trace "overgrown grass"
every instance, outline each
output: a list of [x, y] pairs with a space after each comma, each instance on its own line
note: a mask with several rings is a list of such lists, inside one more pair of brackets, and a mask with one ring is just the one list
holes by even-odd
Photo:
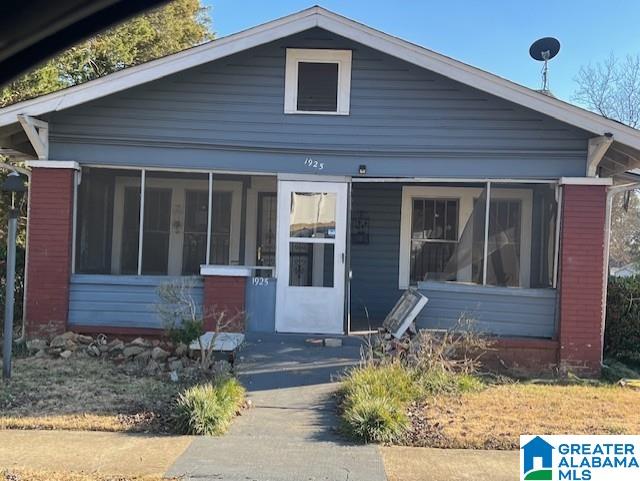
[[420, 385], [421, 395], [418, 401], [428, 396], [447, 395], [453, 395], [466, 392], [476, 392], [482, 390], [485, 386], [484, 382], [478, 377], [467, 373], [454, 373], [440, 369], [433, 369], [429, 371], [421, 373], [417, 373], [417, 383]]
[[483, 386], [482, 380], [469, 374], [460, 374], [434, 368], [423, 373], [398, 362], [378, 364], [369, 364], [353, 369], [344, 379], [341, 392], [342, 396], [342, 429], [349, 437], [366, 442], [389, 443], [401, 441], [412, 424], [407, 414], [408, 407], [413, 403], [417, 403], [431, 396], [456, 394], [481, 390]]
[[402, 436], [410, 424], [406, 412], [406, 407], [419, 393], [418, 387], [410, 372], [398, 363], [376, 366], [370, 365], [354, 369], [344, 381], [342, 390], [343, 398], [342, 412], [343, 429], [348, 436], [368, 442], [392, 442]]
[[178, 431], [184, 434], [207, 435], [219, 435], [225, 433], [232, 420], [241, 408], [244, 401], [245, 391], [243, 386], [234, 378], [228, 378], [217, 382], [194, 386], [180, 394], [177, 401], [176, 418]]
[[168, 382], [159, 378], [130, 375], [108, 362], [94, 359], [37, 359], [33, 357], [15, 360], [11, 382], [0, 384], [0, 429], [66, 429], [77, 430], [166, 432], [171, 429], [170, 420], [173, 402], [184, 385]]
[[[92, 358], [60, 359], [39, 359], [32, 357], [15, 360], [12, 381], [0, 384], [0, 429], [88, 430], [93, 431], [171, 433], [216, 434], [224, 432], [244, 399], [244, 389], [237, 380], [226, 375], [224, 381], [217, 382], [214, 386], [206, 383], [210, 378], [192, 379], [175, 383], [157, 377], [128, 374], [110, 362]], [[211, 389], [215, 391], [214, 397], [208, 395]], [[205, 383], [192, 386], [195, 381]]]

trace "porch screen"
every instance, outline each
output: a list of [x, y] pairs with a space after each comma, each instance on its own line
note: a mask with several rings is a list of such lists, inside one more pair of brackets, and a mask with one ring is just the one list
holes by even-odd
[[[547, 184], [492, 184], [489, 217], [486, 284], [498, 286], [543, 288], [553, 286], [553, 279], [557, 206], [554, 186]], [[477, 276], [482, 276], [482, 266], [478, 264], [475, 268]]]
[[200, 265], [206, 263], [206, 246], [208, 215], [208, 201], [209, 179], [208, 174], [200, 173], [190, 173], [147, 171], [145, 178], [145, 199], [143, 229], [142, 262], [142, 275], [190, 275], [199, 274]]
[[456, 249], [458, 238], [458, 213], [459, 207], [457, 199], [442, 199], [414, 198], [412, 202], [412, 225], [411, 236], [412, 282], [428, 278], [440, 280], [447, 278], [446, 268]]
[[[517, 184], [491, 183], [490, 188], [481, 189], [470, 186], [446, 186], [447, 197], [411, 197], [410, 280], [412, 284], [422, 281], [451, 281], [507, 287], [542, 288], [553, 287], [557, 208], [554, 184]], [[424, 187], [425, 192], [429, 192], [429, 187]], [[487, 195], [489, 199], [487, 210]]]
[[482, 279], [475, 274], [472, 266], [483, 263], [483, 251], [474, 248], [479, 242], [482, 246], [483, 239], [486, 198], [486, 189], [472, 188], [451, 188], [451, 198], [412, 198], [411, 254], [410, 279], [412, 284], [422, 281], [432, 280], [439, 281], [459, 281], [481, 283]]
[[78, 189], [75, 269], [77, 273], [92, 274], [137, 274], [139, 230], [140, 198], [141, 175], [140, 171], [92, 168], [82, 167], [81, 182]]

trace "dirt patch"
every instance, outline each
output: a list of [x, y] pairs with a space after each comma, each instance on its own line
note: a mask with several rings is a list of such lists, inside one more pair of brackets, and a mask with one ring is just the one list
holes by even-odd
[[412, 428], [406, 440], [407, 445], [449, 448], [501, 449], [518, 449], [520, 434], [637, 434], [640, 430], [640, 418], [636, 410], [629, 407], [640, 405], [640, 392], [615, 386], [603, 385], [592, 386], [545, 384], [508, 384], [489, 387], [483, 391], [466, 393], [456, 396], [443, 396], [432, 399], [422, 405], [414, 405], [410, 410]]
[[179, 390], [185, 386], [181, 383], [173, 383], [156, 377], [130, 374], [107, 361], [96, 359], [40, 359], [33, 357], [15, 360], [11, 382], [0, 385], [0, 428], [11, 429], [56, 429], [147, 432], [171, 432], [170, 408]]

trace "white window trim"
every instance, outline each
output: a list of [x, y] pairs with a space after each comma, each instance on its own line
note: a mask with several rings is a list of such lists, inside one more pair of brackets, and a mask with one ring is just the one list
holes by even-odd
[[[310, 49], [303, 49], [287, 48], [286, 53], [285, 81], [284, 114], [293, 114], [332, 115], [349, 115], [350, 107], [351, 74], [352, 50]], [[298, 81], [298, 65], [301, 62], [326, 63], [338, 63], [337, 107], [337, 111], [301, 111], [297, 109]]]
[[[410, 258], [412, 198], [453, 199], [458, 199], [458, 241], [462, 233], [465, 225], [472, 214], [474, 199], [481, 195], [483, 188], [427, 186], [403, 186], [402, 195], [399, 258], [399, 289], [407, 289], [410, 285]], [[520, 285], [523, 289], [530, 286], [531, 245], [532, 219], [532, 191], [517, 189], [492, 189], [492, 198], [522, 200], [521, 251]], [[460, 268], [457, 275], [460, 283], [472, 278], [471, 265], [467, 265]]]

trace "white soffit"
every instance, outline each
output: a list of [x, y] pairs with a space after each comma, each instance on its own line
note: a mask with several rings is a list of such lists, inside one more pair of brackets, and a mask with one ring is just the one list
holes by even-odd
[[16, 114], [36, 116], [68, 108], [151, 81], [248, 49], [315, 27], [319, 27], [462, 83], [534, 110], [574, 126], [598, 135], [612, 133], [616, 141], [640, 150], [640, 131], [634, 129], [591, 112], [517, 84], [500, 77], [369, 27], [316, 6], [302, 11], [190, 49], [111, 74], [89, 82], [0, 109], [0, 127], [17, 122]]

